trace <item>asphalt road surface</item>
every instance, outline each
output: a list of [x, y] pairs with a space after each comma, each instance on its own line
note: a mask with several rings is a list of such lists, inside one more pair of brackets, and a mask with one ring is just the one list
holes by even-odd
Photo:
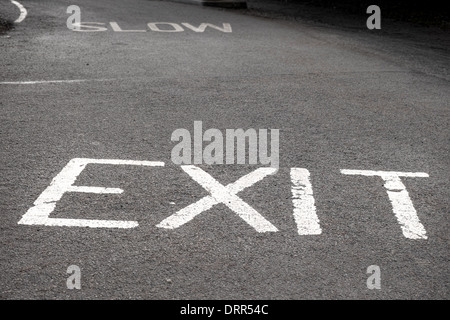
[[[1, 162], [0, 201], [0, 299], [449, 299], [449, 61], [448, 43], [433, 41], [432, 33], [423, 41], [390, 31], [385, 23], [379, 31], [366, 29], [364, 11], [360, 27], [341, 27], [253, 14], [247, 11], [211, 8], [172, 2], [137, 0], [41, 0], [21, 0], [27, 16], [11, 30], [0, 33], [0, 108]], [[193, 164], [185, 167], [172, 162], [171, 153], [177, 142], [171, 141], [173, 131], [184, 128], [194, 136], [194, 121], [202, 121], [203, 131], [214, 127], [225, 135], [226, 129], [279, 129], [279, 169], [273, 171], [263, 164]], [[68, 5], [78, 5], [81, 10], [81, 31], [67, 28]], [[252, 173], [271, 172], [248, 184], [243, 177]], [[20, 16], [19, 7], [5, 0], [14, 19]], [[69, 266], [78, 266], [81, 274], [79, 283], [76, 270], [68, 272]]]

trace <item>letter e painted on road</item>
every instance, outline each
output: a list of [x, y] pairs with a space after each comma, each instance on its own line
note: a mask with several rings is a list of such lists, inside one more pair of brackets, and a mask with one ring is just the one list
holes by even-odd
[[124, 191], [119, 188], [111, 188], [84, 186], [75, 186], [73, 185], [79, 175], [85, 168], [87, 164], [122, 165], [152, 166], [164, 166], [164, 162], [124, 160], [75, 158], [70, 161], [52, 181], [48, 187], [43, 191], [34, 203], [34, 206], [29, 209], [18, 223], [25, 225], [33, 225], [81, 227], [104, 228], [133, 228], [138, 226], [137, 221], [103, 220], [80, 219], [50, 218], [49, 216], [55, 209], [57, 203], [65, 193], [74, 192], [104, 194], [119, 194]]

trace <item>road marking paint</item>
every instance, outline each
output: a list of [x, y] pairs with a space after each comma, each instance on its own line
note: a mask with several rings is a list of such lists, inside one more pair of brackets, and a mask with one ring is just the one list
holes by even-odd
[[19, 23], [23, 21], [26, 17], [27, 15], [27, 11], [23, 5], [16, 1], [12, 0], [11, 0], [11, 4], [12, 3], [18, 7], [20, 11], [20, 16], [13, 22], [15, 23]]
[[106, 24], [105, 23], [95, 22], [74, 22], [76, 23], [72, 23], [72, 28], [68, 28], [71, 30], [77, 32], [99, 32], [108, 31], [107, 27], [102, 27]]
[[81, 186], [72, 186], [68, 187], [67, 192], [74, 192], [87, 193], [91, 193], [104, 194], [102, 193], [109, 194], [120, 194], [124, 192], [124, 190], [119, 188], [105, 188], [101, 187]]
[[[164, 32], [183, 32], [184, 30], [182, 27], [175, 23], [161, 22], [155, 22], [153, 23], [149, 23], [147, 24], [148, 26], [151, 31]], [[157, 26], [160, 25], [165, 25], [169, 25], [174, 29], [161, 29]]]
[[52, 181], [48, 187], [44, 190], [33, 204], [34, 204], [22, 217], [18, 224], [31, 225], [35, 225], [80, 227], [103, 228], [133, 228], [138, 226], [138, 222], [134, 221], [106, 220], [72, 219], [50, 218], [49, 215], [56, 209], [56, 204], [66, 192], [84, 192], [104, 194], [119, 194], [124, 191], [119, 188], [108, 188], [84, 186], [73, 186], [78, 176], [85, 168], [87, 164], [127, 165], [148, 166], [164, 166], [164, 162], [108, 159], [98, 159], [76, 158], [69, 161], [69, 162]]
[[222, 28], [218, 26], [208, 23], [201, 23], [199, 27], [196, 27], [188, 23], [180, 23], [184, 26], [194, 31], [195, 32], [204, 32], [206, 28], [207, 27], [208, 27], [221, 31], [225, 33], [231, 33], [232, 31], [231, 25], [229, 23], [225, 23], [221, 24], [224, 26]]
[[180, 166], [188, 174], [206, 190], [211, 194], [205, 197], [181, 210], [159, 223], [156, 227], [171, 229], [177, 228], [188, 222], [201, 213], [220, 203], [224, 204], [250, 225], [258, 232], [274, 232], [279, 230], [275, 226], [268, 221], [249, 205], [235, 194], [251, 186], [268, 175], [275, 173], [278, 170], [274, 168], [260, 168], [242, 177], [235, 182], [224, 186], [203, 170], [193, 165]]
[[[67, 25], [70, 30], [78, 32], [99, 32], [108, 31], [106, 23], [100, 22], [71, 22], [71, 17], [67, 20], [71, 23]], [[184, 32], [185, 30], [182, 26], [176, 23], [168, 22], [150, 22], [146, 24], [150, 30], [150, 31], [159, 32], [171, 33], [176, 32]], [[230, 23], [222, 23], [222, 26], [218, 26], [210, 23], [202, 23], [197, 27], [188, 23], [180, 23], [186, 28], [197, 33], [204, 33], [207, 27], [226, 33], [232, 33], [232, 28]], [[140, 33], [149, 31], [144, 29], [136, 30], [123, 30], [117, 22], [111, 21], [109, 23], [111, 27], [114, 32], [127, 32], [131, 33], [136, 32]], [[162, 29], [159, 27], [164, 25], [169, 26]]]
[[113, 31], [118, 32], [148, 32], [145, 30], [125, 30], [121, 29], [121, 27], [116, 23], [118, 22], [110, 22], [111, 28], [112, 26]]
[[384, 186], [387, 192], [393, 208], [393, 211], [401, 227], [404, 237], [411, 239], [427, 239], [425, 227], [421, 223], [411, 200], [405, 186], [399, 177], [429, 177], [428, 173], [420, 172], [405, 172], [383, 171], [359, 170], [350, 170], [344, 169], [340, 171], [342, 174], [351, 175], [378, 176], [382, 178], [385, 182]]
[[322, 233], [322, 231], [319, 223], [319, 219], [316, 213], [315, 198], [314, 200], [312, 186], [310, 179], [310, 174], [308, 170], [303, 168], [291, 168], [292, 195], [292, 199], [294, 207], [294, 218], [297, 225], [299, 235], [318, 235]]
[[62, 83], [76, 83], [92, 81], [109, 81], [118, 80], [116, 79], [76, 79], [72, 80], [50, 80], [30, 81], [12, 81], [0, 82], [0, 84], [7, 85], [17, 85], [36, 84], [41, 84]]
[[426, 173], [422, 172], [406, 172], [388, 171], [384, 171], [362, 170], [357, 170], [341, 169], [341, 173], [347, 175], [353, 175], [374, 176], [388, 176], [409, 177], [428, 177], [430, 176]]
[[[46, 189], [41, 193], [32, 206], [22, 217], [18, 224], [29, 225], [34, 225], [103, 228], [133, 228], [138, 226], [138, 221], [81, 219], [49, 218], [50, 214], [55, 210], [57, 203], [65, 193], [72, 192], [102, 194], [120, 194], [125, 191], [120, 188], [110, 188], [90, 186], [74, 186], [75, 181], [88, 164], [153, 166], [164, 166], [164, 162], [110, 159], [75, 158], [69, 161], [67, 165], [61, 170]], [[175, 229], [194, 219], [198, 215], [218, 204], [224, 204], [258, 232], [277, 232], [277, 228], [237, 195], [238, 192], [250, 187], [267, 176], [277, 172], [277, 168], [259, 168], [231, 183], [225, 186], [220, 183], [207, 173], [198, 167], [191, 165], [184, 165], [180, 167], [195, 181], [211, 194], [180, 210], [162, 221], [156, 227], [170, 229]], [[405, 172], [387, 171], [355, 170], [341, 169], [341, 173], [347, 175], [377, 176], [382, 178], [395, 215], [405, 237], [409, 239], [427, 239], [426, 231], [419, 218], [407, 191], [400, 177], [430, 177], [426, 172]], [[317, 235], [322, 234], [319, 218], [316, 213], [315, 201], [309, 171], [303, 168], [291, 168], [290, 172], [292, 199], [294, 210], [293, 214], [299, 235]]]

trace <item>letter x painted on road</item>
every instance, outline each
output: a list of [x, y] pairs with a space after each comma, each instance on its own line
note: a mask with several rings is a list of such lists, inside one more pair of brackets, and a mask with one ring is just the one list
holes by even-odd
[[242, 177], [233, 183], [224, 186], [203, 170], [193, 165], [180, 166], [189, 175], [206, 190], [211, 194], [186, 207], [159, 223], [156, 227], [171, 229], [177, 228], [192, 220], [196, 216], [220, 203], [224, 204], [250, 225], [258, 232], [274, 232], [279, 230], [275, 226], [268, 221], [253, 208], [236, 195], [239, 192], [261, 180], [265, 177], [276, 172], [277, 168], [260, 168]]

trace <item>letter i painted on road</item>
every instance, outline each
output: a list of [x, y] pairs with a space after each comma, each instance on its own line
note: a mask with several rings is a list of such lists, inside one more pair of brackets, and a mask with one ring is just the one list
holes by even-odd
[[308, 170], [303, 168], [291, 168], [292, 198], [294, 209], [294, 218], [297, 225], [298, 235], [318, 235], [322, 233], [322, 231], [319, 223], [319, 219], [316, 213], [315, 201], [313, 194], [312, 185], [310, 181], [310, 174]]

